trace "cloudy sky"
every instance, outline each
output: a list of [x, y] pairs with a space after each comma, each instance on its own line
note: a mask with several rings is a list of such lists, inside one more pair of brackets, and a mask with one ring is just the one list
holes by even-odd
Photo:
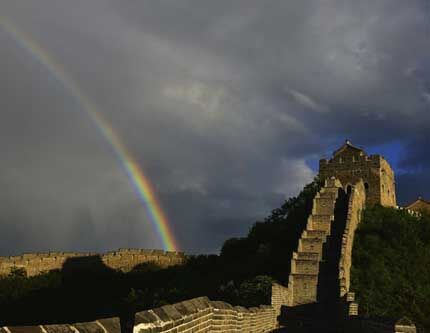
[[399, 202], [404, 203], [421, 194], [430, 198], [430, 157], [428, 153], [430, 124], [430, 10], [427, 0], [300, 1], [148, 0], [46, 0], [30, 1], [0, 0], [0, 256], [26, 251], [63, 250], [101, 251], [122, 247], [158, 248], [162, 245], [122, 167], [78, 100], [29, 49], [1, 24], [6, 22], [23, 33], [60, 64], [83, 93], [98, 106], [152, 182], [182, 250], [193, 252], [217, 252], [226, 238], [244, 235], [253, 222], [263, 218], [286, 198], [295, 195], [315, 175], [319, 157], [326, 157], [347, 138], [372, 153], [381, 153], [394, 165], [397, 175]]

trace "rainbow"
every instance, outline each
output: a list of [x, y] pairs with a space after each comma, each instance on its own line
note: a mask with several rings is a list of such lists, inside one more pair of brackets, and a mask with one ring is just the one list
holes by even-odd
[[117, 159], [127, 175], [136, 192], [141, 203], [147, 208], [152, 222], [159, 236], [165, 250], [170, 251], [178, 251], [179, 247], [171, 229], [168, 219], [156, 197], [155, 192], [150, 181], [139, 166], [137, 162], [126, 148], [118, 135], [110, 124], [100, 112], [97, 107], [81, 90], [77, 84], [66, 71], [64, 67], [59, 63], [36, 42], [28, 35], [18, 29], [10, 22], [4, 18], [0, 18], [0, 27], [12, 37], [16, 43], [34, 57], [59, 81], [67, 92], [76, 99], [82, 108], [91, 119], [94, 125], [112, 148]]

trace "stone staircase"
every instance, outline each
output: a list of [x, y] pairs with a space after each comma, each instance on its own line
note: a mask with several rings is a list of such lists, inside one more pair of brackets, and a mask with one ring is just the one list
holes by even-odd
[[324, 186], [314, 198], [312, 213], [308, 220], [306, 228], [303, 232], [299, 241], [297, 252], [294, 252], [291, 262], [291, 272], [289, 278], [288, 288], [291, 294], [290, 302], [289, 306], [296, 306], [318, 302], [318, 285], [321, 266], [324, 259], [323, 253], [326, 252], [330, 237], [333, 222], [335, 218], [335, 210], [336, 204], [339, 194], [339, 190], [342, 186], [340, 182], [336, 179], [327, 179]]
[[341, 302], [339, 288], [339, 262], [341, 254], [343, 235], [347, 219], [348, 207], [348, 199], [339, 180], [335, 179], [327, 179], [323, 187], [316, 195], [313, 201], [313, 208], [307, 222], [306, 228], [303, 232], [299, 241], [297, 251], [293, 253], [291, 261], [291, 270], [288, 285], [289, 298], [287, 306], [283, 307], [279, 318], [282, 325], [289, 328], [291, 332], [335, 332], [340, 326]]

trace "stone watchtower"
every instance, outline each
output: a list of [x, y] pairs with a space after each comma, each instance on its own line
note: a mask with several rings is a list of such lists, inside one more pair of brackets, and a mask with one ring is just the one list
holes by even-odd
[[334, 152], [333, 156], [330, 160], [322, 159], [319, 164], [319, 175], [321, 179], [326, 179], [332, 177], [339, 179], [347, 192], [350, 192], [352, 186], [362, 179], [364, 183], [366, 192], [366, 203], [368, 207], [377, 204], [389, 207], [393, 207], [397, 206], [396, 199], [394, 173], [388, 162], [381, 155], [372, 155], [368, 156], [363, 149], [354, 146], [347, 140], [344, 145]]

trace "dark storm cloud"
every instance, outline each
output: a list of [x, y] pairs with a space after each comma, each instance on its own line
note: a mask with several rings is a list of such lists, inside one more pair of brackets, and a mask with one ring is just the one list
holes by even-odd
[[[225, 237], [243, 235], [255, 219], [261, 219], [287, 196], [294, 195], [315, 173], [305, 162], [329, 153], [347, 137], [364, 147], [383, 146], [395, 142], [406, 148], [398, 163], [403, 172], [398, 184], [417, 183], [418, 172], [425, 173], [430, 167], [424, 144], [428, 141], [430, 92], [429, 75], [429, 6], [423, 1], [273, 1], [135, 1], [81, 0], [72, 2], [45, 0], [23, 4], [5, 0], [0, 2], [0, 14], [29, 34], [64, 66], [80, 87], [95, 102], [117, 130], [153, 182], [172, 223], [172, 227], [184, 249], [199, 252], [216, 251]], [[116, 162], [109, 147], [96, 131], [80, 106], [43, 66], [4, 31], [0, 31], [1, 151], [3, 159], [0, 168], [2, 220], [0, 232], [10, 236], [0, 249], [3, 253], [52, 248], [105, 249], [121, 246], [161, 247], [125, 175]], [[411, 191], [404, 185], [398, 186], [401, 191]]]

